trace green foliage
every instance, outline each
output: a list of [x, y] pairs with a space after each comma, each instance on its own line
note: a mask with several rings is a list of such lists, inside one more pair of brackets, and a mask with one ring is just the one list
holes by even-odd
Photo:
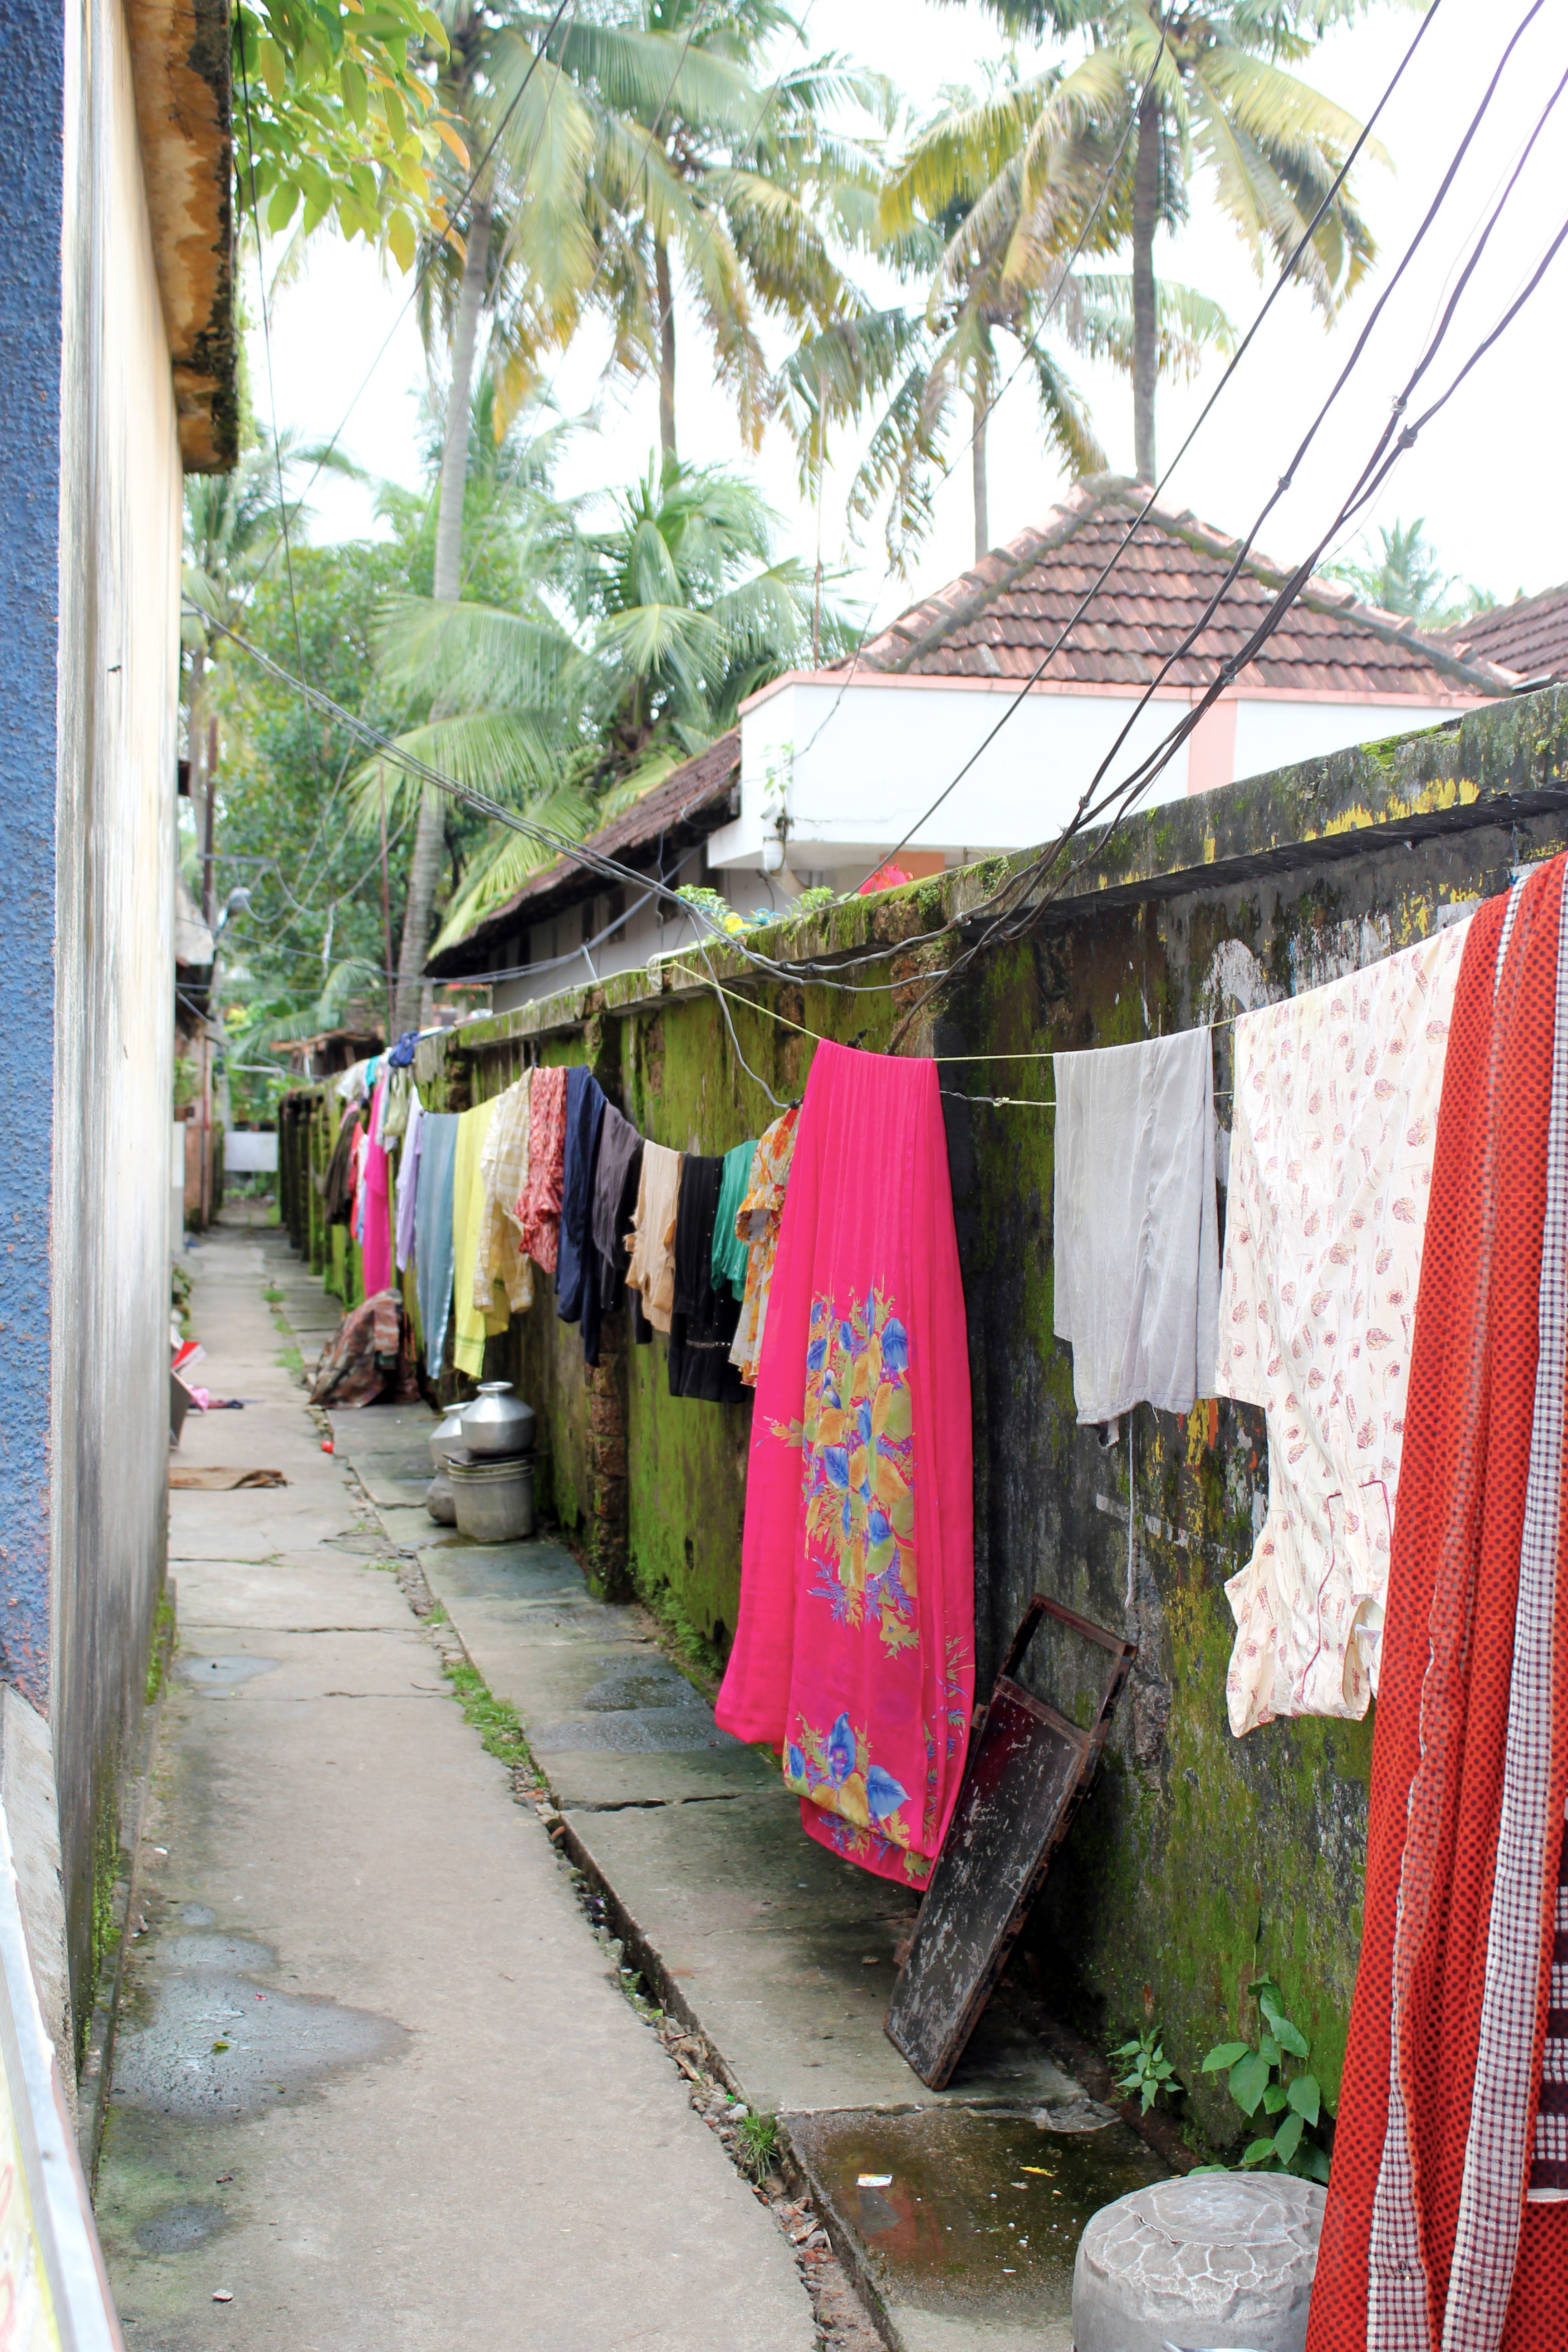
[[839, 895], [830, 886], [820, 885], [810, 887], [801, 891], [786, 910], [786, 916], [816, 910], [837, 903]]
[[477, 1670], [466, 1660], [443, 1660], [443, 1671], [460, 1704], [466, 1721], [479, 1732], [482, 1743], [488, 1752], [510, 1768], [519, 1769], [535, 1781], [540, 1778], [515, 1706], [496, 1697]]
[[443, 220], [436, 166], [445, 146], [465, 169], [468, 148], [436, 107], [426, 57], [446, 54], [448, 40], [438, 14], [416, 0], [374, 0], [367, 9], [353, 0], [240, 0], [232, 20], [237, 199], [242, 213], [258, 207], [268, 231], [280, 234], [296, 222], [305, 236], [331, 217], [346, 237], [359, 236], [389, 248], [405, 272], [413, 265], [419, 234], [430, 222]]
[[1311, 2052], [1307, 2038], [1286, 2013], [1280, 1988], [1267, 1976], [1248, 1985], [1261, 2012], [1262, 2025], [1256, 2043], [1237, 2040], [1215, 2046], [1203, 2063], [1204, 2073], [1227, 2072], [1230, 2095], [1247, 2120], [1261, 2116], [1273, 2129], [1263, 2129], [1243, 2150], [1242, 2168], [1289, 2172], [1327, 2183], [1330, 2159], [1321, 2143], [1321, 2128], [1328, 2119], [1317, 2077], [1306, 2066]]
[[1426, 629], [1441, 629], [1491, 608], [1496, 600], [1488, 593], [1444, 571], [1437, 551], [1426, 535], [1424, 517], [1407, 525], [1396, 520], [1391, 529], [1379, 529], [1380, 553], [1373, 558], [1360, 561], [1346, 558], [1326, 568], [1327, 576], [1342, 581], [1363, 601], [1404, 617], [1408, 616]]
[[173, 1637], [174, 1622], [174, 1605], [165, 1592], [161, 1595], [154, 1614], [144, 1694], [144, 1706], [150, 1708], [156, 1701], [163, 1684], [168, 1648]]
[[1163, 2050], [1160, 2030], [1156, 2026], [1113, 2048], [1109, 2054], [1112, 2061], [1125, 2062], [1122, 2072], [1113, 2077], [1116, 2088], [1128, 2097], [1140, 2097], [1142, 2113], [1147, 2116], [1162, 2095], [1173, 2096], [1172, 2085], [1180, 2088], [1178, 2078]]
[[749, 2114], [739, 2120], [735, 2127], [736, 2154], [742, 2169], [760, 2186], [776, 2161], [778, 2150], [777, 2119], [769, 2116]]

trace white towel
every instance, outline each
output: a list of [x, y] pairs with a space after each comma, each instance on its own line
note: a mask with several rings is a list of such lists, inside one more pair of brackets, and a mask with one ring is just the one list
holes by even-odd
[[1183, 1413], [1212, 1388], [1218, 1324], [1219, 1275], [1211, 1034], [1204, 1028], [1150, 1042], [1055, 1056], [1056, 1112], [1054, 1220], [1055, 1331], [1072, 1344], [1075, 1399], [1080, 1424], [1111, 1421], [1142, 1402]]

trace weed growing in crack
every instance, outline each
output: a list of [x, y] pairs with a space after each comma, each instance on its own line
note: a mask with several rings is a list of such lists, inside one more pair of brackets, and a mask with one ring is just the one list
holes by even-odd
[[735, 2125], [736, 2158], [741, 2168], [760, 2186], [775, 2168], [778, 2153], [778, 2133], [775, 2117], [750, 2113]]
[[[461, 1706], [466, 1721], [479, 1731], [485, 1749], [513, 1770], [520, 1768], [537, 1779], [537, 1772], [517, 1710], [510, 1703], [496, 1697], [475, 1668], [464, 1661], [444, 1657], [441, 1667]], [[437, 1622], [439, 1604], [428, 1622]]]

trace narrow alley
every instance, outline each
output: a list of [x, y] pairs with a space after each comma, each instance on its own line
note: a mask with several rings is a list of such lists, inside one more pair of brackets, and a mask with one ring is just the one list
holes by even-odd
[[142, 1835], [98, 2192], [98, 2215], [127, 2345], [174, 2352], [225, 2342], [255, 2352], [457, 2352], [522, 2340], [574, 2352], [793, 2352], [814, 2342], [813, 2311], [788, 2242], [690, 2105], [681, 2075], [621, 1992], [542, 1822], [467, 1724], [342, 1464], [322, 1452], [264, 1289], [288, 1253], [278, 1235], [217, 1226], [191, 1261], [214, 1382], [247, 1401], [244, 1411], [191, 1417], [179, 1461], [281, 1470], [286, 1486], [172, 1495], [171, 1574], [180, 1626]]

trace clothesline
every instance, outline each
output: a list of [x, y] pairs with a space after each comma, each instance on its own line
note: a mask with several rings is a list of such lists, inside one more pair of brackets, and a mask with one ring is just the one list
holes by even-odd
[[[672, 961], [669, 968], [693, 980], [711, 986], [721, 997], [726, 998], [819, 1044], [838, 1043], [769, 1006], [725, 987], [710, 971], [699, 972]], [[926, 1056], [938, 1064], [988, 1062], [1055, 1062], [1056, 1050], [1026, 1052], [981, 1050]], [[1055, 1097], [1014, 1097], [976, 1094], [943, 1087], [940, 1090], [945, 1097], [992, 1107], [1055, 1108]], [[1212, 1032], [1236, 1022], [1244, 1008], [1205, 1025]], [[1229, 1099], [1230, 1089], [1215, 1089], [1215, 1099]]]

